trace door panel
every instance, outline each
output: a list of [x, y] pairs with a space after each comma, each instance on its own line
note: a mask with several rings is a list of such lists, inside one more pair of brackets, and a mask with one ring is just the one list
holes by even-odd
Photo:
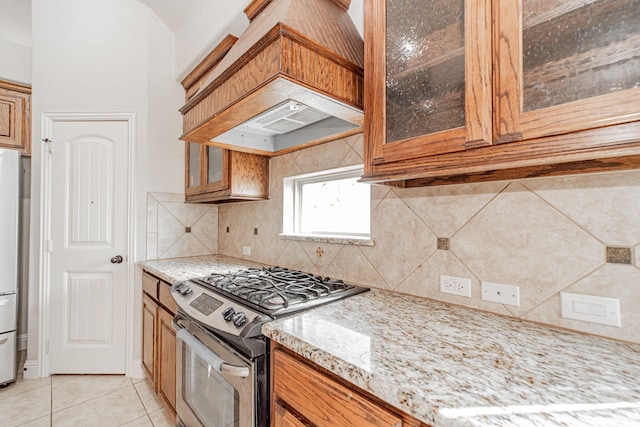
[[51, 212], [50, 349], [49, 353], [50, 373], [125, 373], [126, 298], [127, 263], [110, 263], [111, 258], [117, 255], [126, 256], [127, 244], [127, 221], [128, 121], [61, 121], [54, 122], [52, 132], [53, 147], [51, 161]]

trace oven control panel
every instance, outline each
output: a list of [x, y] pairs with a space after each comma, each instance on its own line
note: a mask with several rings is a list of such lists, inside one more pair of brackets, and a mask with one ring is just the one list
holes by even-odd
[[236, 335], [240, 335], [244, 327], [259, 317], [264, 319], [264, 315], [254, 311], [251, 309], [203, 287], [196, 283], [187, 281], [175, 284], [172, 288], [171, 293], [178, 306], [187, 314], [207, 326], [222, 331]]
[[198, 311], [206, 316], [210, 315], [218, 309], [224, 303], [204, 293], [199, 295], [190, 302], [189, 305]]

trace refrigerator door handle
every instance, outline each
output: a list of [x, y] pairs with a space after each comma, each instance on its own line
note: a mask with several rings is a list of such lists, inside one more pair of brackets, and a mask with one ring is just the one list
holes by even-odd
[[0, 345], [4, 344], [8, 341], [9, 337], [5, 337], [4, 339], [0, 339]]

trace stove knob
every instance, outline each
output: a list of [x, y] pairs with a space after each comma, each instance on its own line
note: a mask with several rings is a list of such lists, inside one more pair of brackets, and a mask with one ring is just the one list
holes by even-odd
[[191, 287], [188, 285], [185, 284], [181, 287], [180, 287], [179, 291], [182, 296], [185, 296], [191, 293], [192, 291]]
[[235, 309], [233, 307], [229, 307], [223, 311], [222, 315], [225, 321], [231, 321], [233, 318], [235, 313]]
[[233, 317], [233, 323], [236, 327], [240, 327], [247, 323], [248, 319], [245, 313], [243, 312], [237, 312]]

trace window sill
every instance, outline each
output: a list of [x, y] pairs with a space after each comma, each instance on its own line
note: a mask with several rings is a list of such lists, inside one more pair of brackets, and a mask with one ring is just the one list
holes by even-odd
[[342, 236], [326, 236], [314, 235], [286, 234], [279, 234], [279, 238], [287, 240], [306, 241], [320, 243], [341, 244], [345, 245], [366, 246], [374, 246], [375, 242], [369, 238]]

